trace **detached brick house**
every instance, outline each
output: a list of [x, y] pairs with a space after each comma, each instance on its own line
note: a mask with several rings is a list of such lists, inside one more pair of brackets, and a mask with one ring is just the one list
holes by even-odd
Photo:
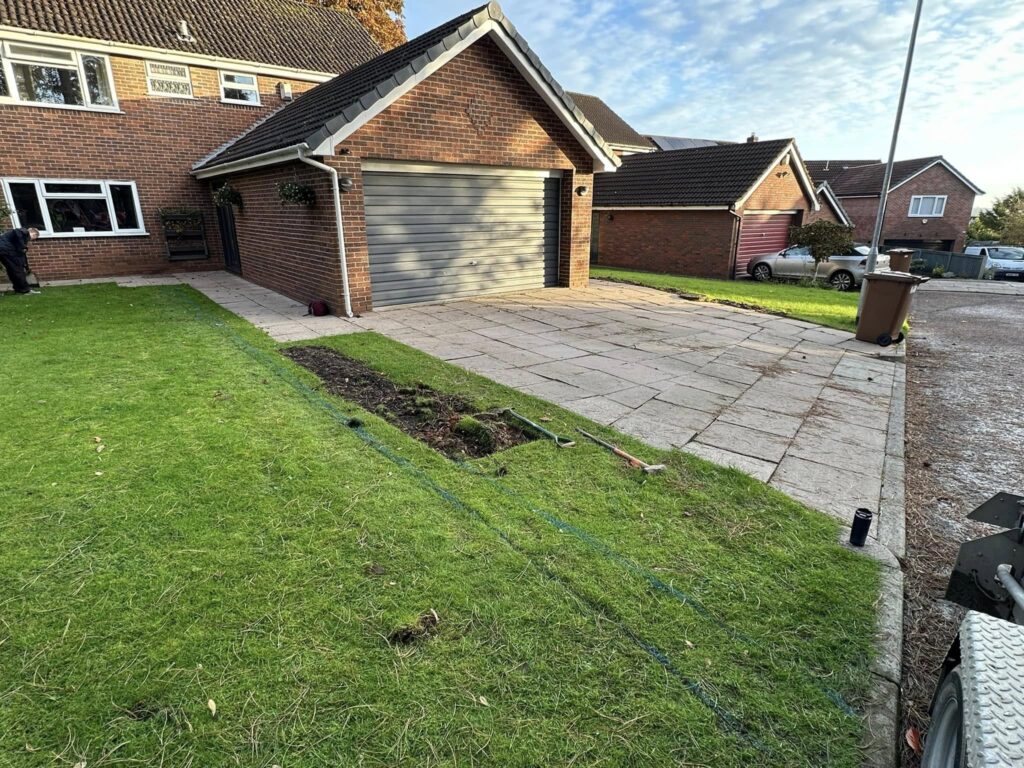
[[[882, 245], [962, 252], [975, 197], [983, 192], [941, 156], [899, 161], [894, 164], [882, 233]], [[816, 181], [829, 184], [854, 223], [854, 238], [865, 243], [872, 239], [886, 165], [880, 161], [827, 160], [823, 161], [808, 161], [807, 167]]]
[[[151, 0], [0, 0], [0, 128], [4, 149], [0, 156], [0, 197], [13, 211], [14, 224], [40, 228], [43, 237], [30, 249], [33, 268], [45, 280], [223, 267], [215, 210], [207, 186], [189, 175], [194, 162], [298, 95], [380, 54], [380, 49], [352, 16], [286, 0], [203, 0], [199, 2], [165, 2]], [[185, 261], [170, 262], [160, 210], [186, 209], [200, 213], [203, 222], [189, 248], [175, 252]]]
[[746, 277], [746, 265], [753, 256], [780, 250], [788, 245], [789, 227], [807, 222], [811, 216], [840, 217], [829, 207], [823, 212], [818, 190], [809, 176], [793, 139], [733, 143], [626, 156], [617, 172], [596, 177], [594, 207], [598, 224], [597, 247], [599, 264], [714, 278]]
[[[33, 266], [44, 279], [179, 270], [183, 264], [169, 260], [159, 209], [190, 207], [203, 212], [210, 259], [186, 264], [229, 269], [298, 300], [325, 299], [335, 312], [362, 312], [380, 306], [550, 285], [582, 286], [587, 278], [594, 172], [615, 170], [619, 162], [613, 151], [493, 2], [383, 54], [351, 17], [286, 0], [205, 0], [196, 3], [108, 0], [102, 3], [0, 0], [0, 40], [16, 43], [4, 51], [4, 133], [25, 151], [0, 158], [0, 178], [18, 225], [43, 224], [47, 234], [33, 249]], [[226, 184], [240, 196], [240, 205], [213, 206], [212, 191]], [[302, 191], [306, 204], [285, 204], [283, 183]], [[28, 50], [46, 40], [48, 52]]]

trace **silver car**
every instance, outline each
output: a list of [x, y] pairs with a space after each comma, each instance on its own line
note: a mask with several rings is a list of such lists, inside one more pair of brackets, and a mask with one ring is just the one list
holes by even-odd
[[[809, 280], [815, 277], [815, 263], [808, 246], [792, 246], [776, 253], [755, 257], [748, 264], [747, 271], [754, 279], [763, 282], [775, 279], [784, 280]], [[817, 266], [817, 279], [826, 282], [838, 291], [849, 291], [860, 285], [864, 277], [869, 247], [858, 243], [849, 252], [832, 256]], [[877, 271], [889, 269], [889, 256], [879, 253], [876, 264]]]

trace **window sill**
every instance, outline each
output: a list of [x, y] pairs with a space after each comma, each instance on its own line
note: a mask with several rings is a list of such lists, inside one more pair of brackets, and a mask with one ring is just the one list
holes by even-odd
[[242, 101], [225, 99], [221, 98], [220, 103], [228, 105], [243, 106], [255, 108], [258, 108], [263, 106], [261, 102], [257, 103]]
[[136, 232], [110, 232], [56, 233], [40, 232], [39, 240], [74, 239], [105, 238], [147, 237], [151, 234], [147, 231], [140, 231]]
[[6, 106], [28, 108], [53, 109], [71, 111], [124, 115], [125, 112], [116, 107], [95, 107], [72, 105], [40, 103], [18, 101], [5, 98], [0, 98], [0, 106]]
[[908, 218], [931, 219], [939, 219], [943, 218], [943, 214], [908, 214]]

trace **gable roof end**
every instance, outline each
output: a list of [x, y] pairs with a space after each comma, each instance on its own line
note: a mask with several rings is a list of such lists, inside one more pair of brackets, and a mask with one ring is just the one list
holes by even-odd
[[840, 223], [848, 227], [853, 227], [855, 222], [851, 219], [830, 185], [827, 181], [823, 181], [817, 187], [818, 194], [825, 197], [829, 205], [840, 219]]
[[[849, 168], [829, 182], [836, 194], [843, 197], [860, 196], [879, 196], [884, 180], [886, 164], [880, 162], [871, 165]], [[933, 156], [894, 162], [889, 191], [894, 190], [934, 166], [941, 165], [977, 194], [983, 194], [982, 190], [965, 177], [941, 156]]]
[[[0, 28], [39, 36], [39, 43], [48, 35], [100, 42], [108, 46], [129, 46], [173, 54], [242, 62], [330, 75], [345, 72], [380, 54], [381, 50], [353, 15], [291, 0], [107, 0], [0, 0]], [[188, 24], [189, 38], [179, 35], [179, 22]]]
[[497, 3], [491, 3], [456, 18], [308, 92], [261, 123], [252, 127], [227, 147], [196, 166], [193, 173], [201, 178], [285, 160], [299, 152], [314, 155], [332, 155], [337, 145], [442, 66], [482, 37], [489, 35], [595, 160], [599, 170], [612, 171], [620, 164], [609, 145], [561, 87], [503, 13]]

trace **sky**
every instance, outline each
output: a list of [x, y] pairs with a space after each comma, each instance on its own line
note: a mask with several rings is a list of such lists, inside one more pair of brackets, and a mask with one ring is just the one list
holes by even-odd
[[[886, 159], [915, 6], [914, 0], [517, 0], [503, 0], [502, 9], [564, 88], [598, 95], [641, 133], [742, 141], [753, 131], [762, 139], [795, 137], [803, 159]], [[1020, 0], [925, 0], [896, 159], [941, 155], [987, 193], [977, 204], [987, 205], [1016, 186], [1024, 186], [1024, 3]], [[459, 0], [406, 0], [406, 22], [410, 39], [483, 2]]]

